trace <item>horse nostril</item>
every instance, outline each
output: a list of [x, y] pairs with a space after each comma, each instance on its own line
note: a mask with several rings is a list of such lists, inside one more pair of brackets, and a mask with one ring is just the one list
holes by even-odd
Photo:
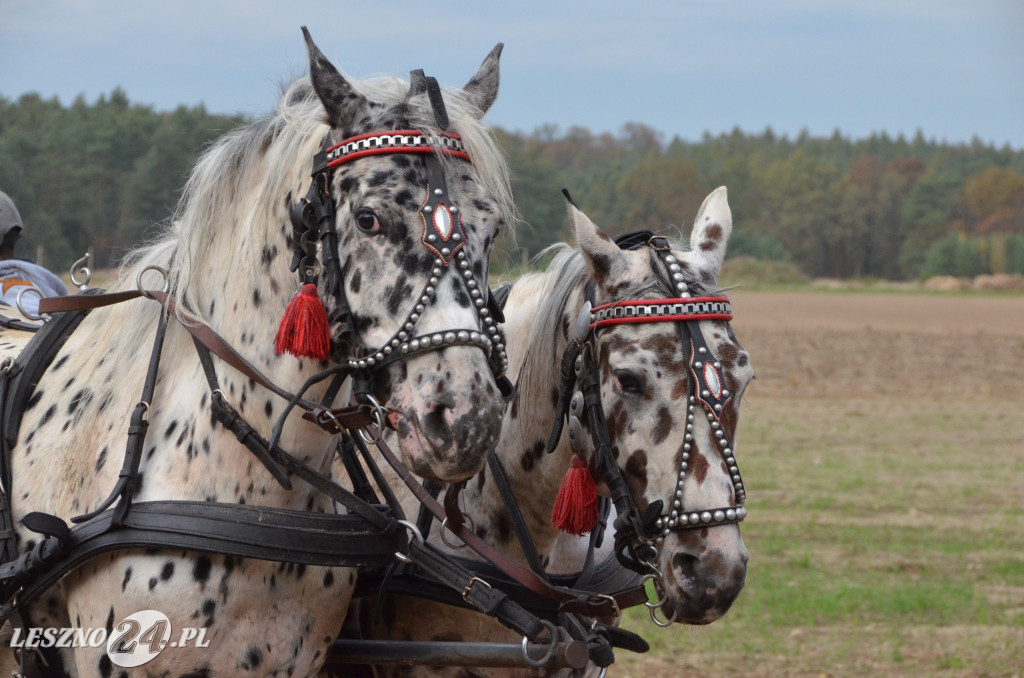
[[688, 553], [680, 552], [672, 556], [672, 565], [677, 583], [684, 592], [690, 595], [694, 595], [697, 590], [697, 586], [699, 575], [698, 571], [701, 564], [699, 558]]

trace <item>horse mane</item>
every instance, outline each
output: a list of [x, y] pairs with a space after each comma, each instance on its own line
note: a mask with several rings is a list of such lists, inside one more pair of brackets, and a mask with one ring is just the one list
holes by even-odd
[[[217, 267], [230, 266], [243, 284], [259, 285], [264, 274], [257, 267], [263, 248], [270, 242], [285, 247], [280, 222], [268, 223], [266, 216], [281, 213], [283, 200], [298, 185], [308, 185], [313, 158], [330, 128], [325, 119], [325, 113], [307, 75], [294, 80], [284, 91], [274, 114], [229, 131], [210, 144], [194, 165], [172, 218], [153, 242], [133, 250], [125, 257], [118, 287], [133, 288], [138, 275], [150, 265], [170, 270], [170, 290], [181, 306], [201, 317], [205, 314], [196, 301], [203, 297], [201, 274]], [[460, 134], [485, 189], [496, 201], [505, 224], [516, 222], [508, 165], [489, 129], [480, 122], [481, 115], [458, 89], [443, 90], [451, 131]], [[403, 105], [408, 124], [435, 138], [439, 133], [426, 94], [410, 96], [410, 83], [390, 75], [367, 80], [347, 79], [368, 100], [388, 106]], [[219, 237], [232, 239], [226, 248], [210, 246]], [[441, 156], [442, 162], [460, 162]]]

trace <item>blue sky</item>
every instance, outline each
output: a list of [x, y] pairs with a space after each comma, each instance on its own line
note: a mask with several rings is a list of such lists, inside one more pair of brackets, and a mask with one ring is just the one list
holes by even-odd
[[282, 83], [305, 71], [305, 53], [299, 26], [307, 25], [324, 53], [344, 72], [359, 77], [422, 68], [446, 85], [463, 85], [496, 42], [504, 42], [501, 94], [489, 117], [492, 124], [528, 132], [543, 124], [615, 132], [626, 122], [642, 122], [671, 137], [693, 140], [735, 128], [757, 133], [769, 126], [778, 134], [828, 136], [836, 129], [854, 139], [878, 132], [911, 136], [919, 129], [930, 139], [960, 142], [973, 139], [1024, 149], [1024, 3], [1017, 0], [906, 0], [628, 1], [413, 2], [292, 0], [179, 0], [157, 4], [120, 0], [0, 0], [0, 95], [11, 100], [30, 90], [69, 103], [81, 92], [90, 101], [120, 85], [132, 100], [164, 109], [203, 102], [210, 111], [261, 114], [271, 111]]

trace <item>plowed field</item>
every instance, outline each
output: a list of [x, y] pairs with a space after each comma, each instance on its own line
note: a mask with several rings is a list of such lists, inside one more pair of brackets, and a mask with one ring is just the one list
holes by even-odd
[[930, 294], [738, 291], [733, 291], [735, 334], [750, 351], [758, 377], [744, 398], [737, 450], [748, 491], [750, 514], [742, 529], [752, 558], [746, 588], [726, 617], [707, 627], [658, 629], [633, 612], [625, 624], [647, 637], [655, 648], [646, 657], [620, 652], [612, 676], [1020, 676], [1024, 671], [1024, 296], [934, 295]]

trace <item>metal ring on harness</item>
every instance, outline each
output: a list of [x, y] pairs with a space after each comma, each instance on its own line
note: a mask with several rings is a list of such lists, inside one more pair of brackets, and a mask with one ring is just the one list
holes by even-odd
[[[446, 536], [448, 518], [447, 517], [442, 521], [441, 526], [440, 537], [443, 543], [450, 548], [455, 549], [462, 549], [468, 545], [464, 542], [457, 544], [451, 543]], [[475, 522], [470, 515], [464, 513], [463, 517], [469, 521], [471, 531], [475, 532]]]
[[24, 294], [30, 292], [36, 295], [41, 301], [44, 297], [41, 291], [34, 287], [27, 287], [18, 292], [16, 300], [16, 305], [19, 312], [27, 318], [34, 321], [48, 320], [51, 317], [47, 314], [37, 314], [29, 312], [23, 307], [22, 299]]
[[365, 398], [374, 409], [372, 413], [376, 427], [376, 431], [375, 435], [368, 435], [366, 432], [366, 427], [361, 427], [357, 430], [360, 437], [365, 443], [373, 445], [379, 442], [382, 438], [385, 425], [385, 416], [383, 408], [371, 393], [366, 393], [361, 396]]
[[[91, 263], [91, 253], [87, 252], [84, 256], [76, 261], [72, 266], [70, 272], [70, 281], [82, 291], [86, 291], [91, 280], [92, 272], [88, 265]], [[82, 274], [82, 278], [77, 277], [80, 271]]]
[[138, 290], [142, 295], [150, 299], [154, 299], [149, 290], [145, 289], [142, 284], [142, 279], [147, 271], [154, 270], [160, 273], [164, 280], [164, 284], [162, 292], [167, 293], [169, 292], [169, 288], [168, 271], [161, 267], [154, 265], [150, 265], [141, 270], [137, 277], [136, 282]]
[[[667, 596], [662, 598], [661, 598], [654, 603], [650, 603], [649, 601], [644, 601], [645, 607], [652, 611], [662, 608], [668, 600]], [[639, 585], [644, 586], [647, 581], [660, 581], [660, 575], [654, 574], [647, 574], [642, 576]], [[657, 594], [657, 587], [655, 587], [655, 591]]]
[[671, 617], [666, 617], [665, 621], [659, 620], [656, 615], [657, 609], [650, 609], [649, 611], [651, 619], [655, 625], [664, 628], [671, 626], [675, 621], [677, 617], [677, 613], [674, 608]]
[[557, 647], [558, 641], [557, 629], [552, 622], [545, 620], [541, 620], [541, 624], [550, 631], [551, 639], [543, 658], [535, 660], [530, 657], [528, 651], [529, 639], [524, 635], [521, 645], [521, 650], [524, 661], [531, 667], [536, 668], [543, 668], [552, 658]]
[[[397, 523], [405, 527], [412, 532], [415, 538], [422, 543], [424, 541], [422, 534], [416, 525], [406, 520], [398, 520]], [[397, 559], [404, 563], [412, 563], [413, 559], [406, 555], [398, 552], [393, 553]]]

